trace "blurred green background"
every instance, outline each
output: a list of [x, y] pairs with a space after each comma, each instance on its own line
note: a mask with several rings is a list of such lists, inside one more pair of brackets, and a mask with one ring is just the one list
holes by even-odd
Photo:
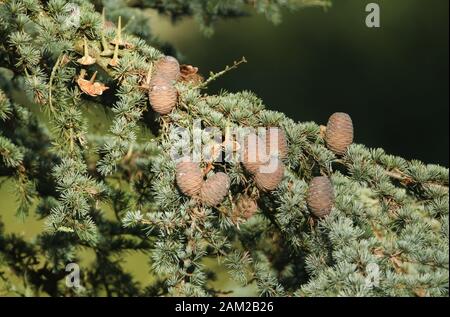
[[[355, 141], [373, 147], [382, 147], [388, 152], [410, 159], [415, 158], [428, 162], [449, 166], [448, 143], [449, 122], [448, 71], [449, 36], [448, 21], [449, 2], [445, 0], [399, 0], [391, 1], [333, 0], [333, 6], [326, 11], [316, 8], [283, 13], [283, 22], [277, 26], [272, 25], [263, 16], [253, 15], [249, 17], [218, 22], [212, 38], [204, 37], [196, 23], [191, 19], [185, 19], [173, 25], [169, 19], [149, 10], [152, 30], [160, 39], [174, 45], [184, 56], [184, 61], [199, 67], [202, 74], [206, 75], [211, 71], [218, 71], [244, 55], [249, 62], [226, 74], [211, 85], [210, 90], [214, 92], [224, 89], [230, 91], [251, 90], [258, 94], [270, 109], [282, 111], [297, 121], [314, 121], [325, 125], [330, 114], [336, 111], [346, 111], [353, 117], [355, 128]], [[35, 219], [33, 214], [24, 224], [14, 217], [17, 207], [11, 182], [0, 178], [0, 213], [6, 225], [6, 231], [19, 233], [30, 239], [42, 230], [43, 222]], [[150, 282], [146, 255], [131, 254], [121, 260], [126, 270], [133, 273], [144, 286]], [[365, 26], [365, 5], [370, 2], [377, 2], [381, 8], [381, 29], [370, 29]], [[229, 281], [225, 272], [215, 262], [206, 264], [215, 267], [220, 279], [217, 286], [225, 290], [236, 290], [235, 295], [253, 294], [252, 287], [246, 289], [235, 289], [235, 285]], [[102, 126], [100, 130], [106, 129], [110, 119], [95, 123]], [[89, 117], [104, 117], [105, 113], [100, 112]], [[92, 256], [86, 255], [86, 266]]]

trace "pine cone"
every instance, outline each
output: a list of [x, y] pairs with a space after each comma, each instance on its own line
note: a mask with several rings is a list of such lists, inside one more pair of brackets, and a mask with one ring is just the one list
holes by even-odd
[[167, 78], [160, 76], [156, 76], [151, 80], [149, 94], [149, 100], [153, 110], [159, 114], [164, 115], [170, 113], [175, 106], [177, 102], [178, 93], [176, 89], [171, 82]]
[[348, 114], [340, 112], [332, 114], [329, 119], [327, 125], [325, 136], [325, 140], [328, 148], [336, 154], [341, 155], [345, 154], [349, 145], [351, 145], [353, 141], [353, 127], [352, 120]]
[[[266, 152], [269, 154], [275, 154], [278, 150], [278, 157], [282, 160], [287, 157], [288, 148], [285, 134], [283, 130], [283, 129], [274, 127], [276, 128], [269, 128], [266, 132]], [[274, 145], [275, 140], [271, 141], [271, 137], [273, 134], [275, 138], [275, 134], [277, 134], [278, 143], [277, 144], [277, 148], [274, 147], [275, 144]], [[274, 148], [272, 149], [273, 146]]]
[[190, 197], [198, 194], [199, 193], [204, 182], [203, 179], [203, 173], [198, 164], [193, 162], [183, 161], [176, 165], [176, 181], [178, 186], [182, 193]]
[[155, 66], [156, 67], [155, 74], [157, 76], [162, 76], [166, 77], [169, 81], [176, 81], [179, 79], [180, 75], [180, 67], [179, 63], [177, 59], [171, 56], [165, 56], [160, 59], [157, 62]]
[[215, 174], [206, 180], [201, 189], [200, 197], [203, 203], [208, 206], [216, 206], [221, 203], [226, 195], [227, 195], [230, 184], [230, 180], [228, 175], [224, 173], [220, 172]]
[[243, 195], [237, 200], [236, 205], [235, 212], [237, 217], [243, 218], [248, 220], [249, 219], [255, 214], [258, 208], [256, 201], [252, 198], [246, 195]]
[[245, 169], [249, 172], [253, 174], [257, 173], [261, 165], [267, 162], [268, 158], [262, 150], [263, 149], [259, 150], [260, 147], [262, 147], [264, 141], [259, 138], [256, 134], [252, 133], [245, 138], [244, 143], [242, 154], [243, 154], [242, 163]]
[[317, 217], [324, 217], [328, 215], [331, 211], [332, 207], [334, 203], [334, 193], [332, 185], [328, 177], [324, 176], [318, 176], [320, 177], [315, 177], [310, 181], [307, 197], [307, 203], [309, 208], [313, 214]]
[[276, 167], [274, 171], [266, 173], [264, 171], [265, 168], [271, 168], [271, 164], [270, 160], [267, 164], [260, 166], [259, 171], [255, 175], [255, 182], [257, 186], [260, 190], [267, 191], [272, 191], [276, 188], [283, 178], [284, 174], [284, 165], [280, 160], [276, 160]]

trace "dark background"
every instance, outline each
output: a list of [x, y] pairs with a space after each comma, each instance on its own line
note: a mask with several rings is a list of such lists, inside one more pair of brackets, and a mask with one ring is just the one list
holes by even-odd
[[[215, 34], [210, 38], [203, 37], [194, 21], [185, 20], [173, 26], [159, 17], [154, 30], [162, 39], [172, 43], [184, 54], [186, 61], [199, 67], [201, 72], [206, 75], [212, 70], [216, 71], [242, 56], [247, 57], [248, 63], [222, 77], [211, 85], [212, 92], [224, 89], [229, 91], [252, 90], [263, 99], [268, 108], [281, 111], [298, 121], [314, 121], [325, 125], [329, 115], [336, 111], [346, 111], [352, 116], [355, 127], [355, 141], [371, 147], [383, 147], [387, 152], [411, 159], [420, 159], [427, 163], [449, 164], [448, 138], [449, 122], [448, 65], [449, 43], [448, 19], [449, 5], [448, 0], [388, 0], [384, 1], [334, 0], [332, 7], [327, 10], [312, 8], [283, 13], [283, 22], [277, 26], [272, 25], [262, 16], [254, 16], [235, 20], [228, 20], [218, 23]], [[381, 28], [371, 29], [365, 26], [365, 5], [371, 2], [377, 2], [381, 8]]]

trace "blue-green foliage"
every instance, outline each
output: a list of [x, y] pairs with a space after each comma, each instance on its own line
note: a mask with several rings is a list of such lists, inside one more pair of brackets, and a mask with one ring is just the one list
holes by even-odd
[[[70, 12], [67, 1], [6, 0], [0, 6], [0, 55], [0, 175], [16, 179], [20, 215], [25, 218], [32, 204], [36, 204], [36, 216], [46, 219], [46, 229], [32, 242], [5, 232], [0, 221], [0, 290], [20, 294], [74, 295], [74, 291], [63, 286], [65, 263], [77, 261], [81, 250], [94, 250], [96, 261], [83, 276], [81, 295], [170, 295], [203, 296], [220, 295], [222, 290], [210, 286], [216, 275], [204, 262], [211, 257], [229, 271], [229, 277], [244, 286], [253, 285], [261, 296], [448, 296], [448, 199], [448, 168], [409, 161], [354, 143], [343, 157], [337, 157], [326, 147], [319, 124], [311, 122], [295, 122], [281, 113], [266, 109], [262, 101], [250, 91], [207, 95], [201, 85], [187, 81], [177, 83], [178, 105], [168, 116], [158, 116], [150, 110], [145, 87], [150, 67], [163, 55], [144, 24], [145, 17], [139, 7], [155, 8], [174, 17], [194, 15], [207, 31], [218, 17], [242, 15], [242, 5], [254, 3], [257, 10], [277, 23], [281, 6], [290, 5], [291, 1], [133, 1], [134, 8], [128, 8], [125, 1], [105, 1], [107, 19], [115, 21], [119, 14], [127, 21], [122, 39], [128, 44], [120, 50], [118, 67], [108, 67], [109, 57], [101, 56], [101, 36], [110, 41], [117, 36], [116, 30], [104, 28], [98, 8], [88, 1], [70, 1], [79, 7], [79, 24], [63, 24]], [[231, 181], [229, 194], [218, 208], [207, 207], [181, 193], [175, 184], [175, 163], [170, 156], [170, 132], [180, 127], [191, 131], [194, 120], [201, 120], [202, 126], [236, 129], [279, 126], [285, 131], [288, 146], [285, 175], [275, 192], [261, 192], [237, 159], [213, 163], [214, 170], [227, 172]], [[309, 181], [316, 175], [329, 175], [334, 188], [336, 200], [331, 214], [323, 220], [312, 217], [306, 202]], [[129, 250], [147, 253], [154, 282], [145, 288], [121, 268], [119, 255]], [[112, 123], [106, 135], [91, 132], [85, 109], [93, 103], [112, 115]], [[97, 71], [97, 80], [110, 87], [100, 96], [89, 96], [81, 91], [77, 81], [82, 68], [90, 75]], [[258, 210], [248, 221], [236, 215], [236, 200], [244, 193], [257, 198]], [[77, 61], [83, 53], [83, 39], [88, 42], [89, 54], [97, 60], [94, 65], [82, 66]], [[25, 282], [26, 287], [16, 286], [14, 280], [3, 274], [6, 270]], [[299, 1], [301, 5], [326, 3], [321, 1]], [[23, 98], [16, 101], [16, 91], [25, 91]]]

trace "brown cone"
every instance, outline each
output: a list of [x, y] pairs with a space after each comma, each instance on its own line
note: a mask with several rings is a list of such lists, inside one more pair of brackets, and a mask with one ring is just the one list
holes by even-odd
[[256, 212], [258, 208], [256, 201], [252, 198], [246, 195], [243, 195], [238, 199], [236, 203], [236, 207], [235, 211], [237, 216], [241, 218], [248, 219], [252, 217]]
[[164, 56], [156, 62], [156, 68], [155, 75], [158, 76], [163, 76], [167, 78], [167, 79], [171, 81], [175, 81], [179, 79], [180, 75], [180, 67], [179, 63], [176, 58], [175, 58], [171, 56]]
[[198, 194], [199, 193], [204, 182], [203, 179], [203, 173], [198, 164], [193, 162], [181, 162], [176, 165], [176, 182], [182, 193], [190, 197]]
[[175, 106], [177, 102], [178, 93], [176, 89], [173, 85], [167, 78], [159, 76], [155, 76], [151, 81], [150, 85], [149, 96], [149, 100], [153, 110], [159, 114], [164, 115], [170, 113]]
[[[287, 157], [288, 148], [285, 134], [282, 128], [278, 128], [274, 127], [273, 128], [269, 128], [266, 132], [266, 152], [272, 154], [276, 154], [277, 151], [278, 153], [278, 157], [282, 160]], [[277, 140], [278, 138], [277, 147], [275, 147], [275, 143], [274, 145], [275, 140], [271, 141], [271, 135], [277, 134]]]
[[220, 172], [213, 175], [209, 178], [206, 181], [202, 186], [200, 196], [203, 203], [208, 206], [216, 206], [221, 203], [226, 195], [227, 195], [230, 184], [230, 180], [228, 175], [224, 173]]
[[253, 133], [245, 137], [242, 154], [243, 152], [242, 163], [246, 170], [251, 173], [254, 174], [258, 172], [260, 166], [266, 162], [268, 158], [264, 153], [263, 149], [259, 150], [260, 147], [264, 145], [264, 141], [255, 134]]
[[267, 191], [271, 191], [275, 189], [279, 184], [283, 178], [284, 174], [284, 165], [280, 160], [276, 160], [276, 166], [274, 172], [265, 172], [265, 168], [269, 169], [273, 163], [269, 161], [266, 165], [261, 165], [258, 171], [255, 175], [255, 182], [257, 186], [260, 190]]
[[191, 65], [187, 65], [183, 64], [185, 65], [180, 65], [180, 78], [182, 81], [189, 82], [196, 84], [201, 84], [204, 80], [204, 79], [198, 72], [198, 68]]
[[332, 207], [334, 203], [334, 193], [332, 185], [328, 177], [324, 176], [318, 176], [320, 177], [315, 177], [310, 181], [307, 197], [307, 203], [310, 210], [315, 216], [320, 218], [328, 215], [331, 211]]
[[327, 125], [325, 136], [325, 140], [328, 148], [336, 154], [339, 155], [343, 155], [347, 150], [348, 146], [352, 144], [353, 140], [353, 126], [351, 117], [347, 113], [338, 112], [331, 115], [329, 119]]

